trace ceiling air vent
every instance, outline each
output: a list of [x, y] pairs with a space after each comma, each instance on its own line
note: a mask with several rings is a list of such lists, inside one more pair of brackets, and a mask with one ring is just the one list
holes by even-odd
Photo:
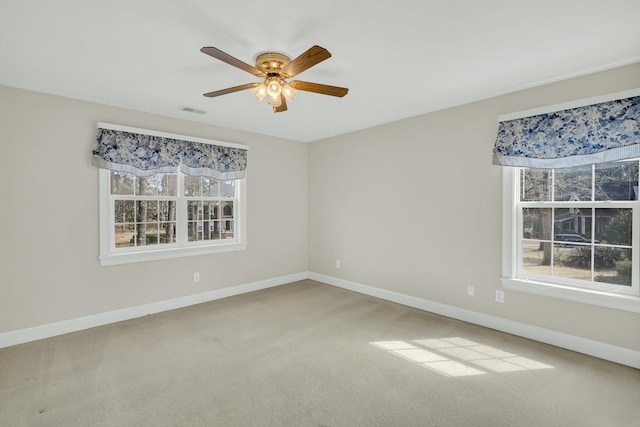
[[197, 114], [206, 114], [206, 111], [201, 110], [189, 107], [184, 107], [180, 110], [187, 112]]

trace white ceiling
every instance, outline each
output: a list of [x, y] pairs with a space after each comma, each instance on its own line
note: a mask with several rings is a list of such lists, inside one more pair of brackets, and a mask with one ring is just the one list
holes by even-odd
[[[0, 0], [0, 84], [307, 142], [583, 74], [640, 61], [640, 0], [393, 0], [327, 0], [311, 2], [288, 0], [55, 0]], [[281, 52], [293, 58], [315, 44], [327, 48], [334, 56], [299, 75], [296, 79], [346, 87], [350, 90], [343, 99], [301, 91], [285, 113], [274, 114], [265, 101], [258, 103], [249, 90], [207, 99], [202, 93], [256, 81], [254, 76], [199, 52], [202, 46], [214, 46], [251, 65], [258, 54], [267, 51]], [[182, 112], [182, 106], [205, 110], [204, 116]]]

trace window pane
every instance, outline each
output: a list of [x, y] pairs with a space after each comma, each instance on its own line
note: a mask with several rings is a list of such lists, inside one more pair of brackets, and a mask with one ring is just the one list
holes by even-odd
[[631, 249], [627, 249], [606, 247], [597, 247], [595, 255], [595, 281], [625, 286], [631, 286], [632, 268], [632, 264], [631, 257], [632, 253]]
[[203, 240], [204, 236], [204, 226], [203, 221], [189, 221], [187, 225], [188, 241], [199, 241]]
[[212, 221], [210, 226], [211, 228], [211, 233], [210, 235], [211, 239], [216, 239], [216, 240], [221, 238], [220, 233], [221, 229], [220, 225], [220, 221]]
[[218, 193], [219, 187], [218, 183], [219, 181], [213, 178], [203, 177], [202, 180], [202, 197], [218, 197]]
[[138, 200], [135, 202], [136, 206], [136, 222], [147, 222], [156, 220], [157, 208], [157, 201], [150, 201]]
[[172, 221], [172, 222], [176, 220], [176, 201], [158, 201], [158, 220], [163, 222]]
[[616, 209], [608, 208], [604, 209], [600, 208], [596, 210], [596, 240], [606, 244], [632, 246], [632, 209]]
[[233, 239], [234, 237], [234, 221], [230, 220], [225, 220], [227, 221], [221, 221], [221, 224], [223, 227], [221, 231], [221, 238], [226, 239]]
[[551, 275], [551, 244], [547, 242], [541, 242], [537, 240], [522, 240], [522, 265], [525, 272], [533, 274], [547, 275]]
[[219, 182], [220, 188], [220, 197], [235, 197], [235, 185], [236, 185], [235, 181], [231, 180], [232, 181], [227, 181]]
[[131, 223], [135, 222], [135, 208], [134, 201], [130, 200], [114, 200], [114, 223]]
[[591, 231], [592, 209], [588, 208], [554, 208], [554, 240], [563, 242], [586, 243], [591, 243]]
[[202, 234], [202, 239], [205, 240], [211, 240], [212, 238], [212, 229], [214, 222], [215, 221], [210, 221], [204, 220], [202, 226], [203, 227]]
[[149, 177], [138, 177], [138, 190], [137, 195], [148, 196], [155, 196], [163, 193], [163, 186], [164, 174], [157, 174]]
[[131, 174], [121, 172], [111, 171], [110, 175], [110, 179], [111, 195], [134, 195], [135, 176]]
[[144, 246], [157, 244], [159, 240], [160, 235], [159, 228], [159, 223], [155, 222], [151, 223], [137, 223], [136, 225], [135, 246]]
[[522, 201], [551, 201], [551, 175], [550, 171], [537, 169], [522, 169], [520, 177], [520, 193]]
[[596, 165], [595, 172], [595, 200], [603, 201], [606, 200], [638, 200], [638, 185], [639, 163], [636, 159], [635, 161], [608, 163]]
[[201, 177], [195, 177], [187, 175], [184, 175], [184, 195], [188, 197], [198, 197], [202, 196], [201, 181]]
[[203, 202], [195, 200], [191, 200], [187, 202], [188, 220], [198, 220], [202, 219], [203, 212], [202, 203]]
[[159, 242], [164, 244], [175, 243], [176, 241], [176, 222], [164, 222], [160, 224], [160, 231]]
[[556, 169], [554, 176], [554, 201], [591, 201], [592, 187], [592, 170], [591, 166], [582, 167], [561, 169]]
[[158, 190], [158, 194], [162, 196], [169, 196], [173, 197], [177, 196], [177, 174], [164, 174], [161, 185]]
[[146, 226], [144, 236], [144, 244], [141, 238], [141, 244], [152, 245], [159, 243], [160, 237], [159, 223], [155, 222], [153, 223], [149, 223], [145, 224]]
[[233, 208], [233, 202], [231, 201], [226, 201], [220, 203], [223, 218], [233, 218], [234, 213]]
[[523, 237], [529, 239], [531, 238], [545, 240], [551, 240], [551, 208], [522, 208], [523, 218]]
[[146, 210], [146, 222], [150, 222], [157, 221], [158, 219], [158, 202], [156, 201], [147, 201], [146, 204], [147, 205]]
[[553, 275], [559, 277], [586, 280], [591, 281], [591, 246], [577, 246], [558, 244], [554, 244], [554, 262]]
[[219, 219], [220, 211], [220, 202], [210, 202], [210, 204], [209, 211], [212, 219]]
[[596, 247], [594, 259], [595, 269], [595, 281], [626, 286], [631, 286], [631, 272], [632, 268], [631, 259], [631, 249], [626, 249], [610, 247]]
[[216, 206], [216, 202], [209, 202], [205, 201], [204, 203], [203, 201], [203, 218], [208, 220], [209, 219], [215, 219], [217, 211]]
[[134, 246], [135, 224], [129, 224], [127, 225], [115, 225], [115, 247], [127, 247]]
[[210, 220], [204, 220], [206, 221], [195, 222], [195, 231], [193, 235], [191, 240], [211, 240], [219, 238], [219, 233], [216, 227], [216, 221]]

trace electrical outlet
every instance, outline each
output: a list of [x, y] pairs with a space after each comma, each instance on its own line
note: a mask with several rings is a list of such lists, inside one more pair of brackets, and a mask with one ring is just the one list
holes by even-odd
[[335, 267], [336, 269], [340, 269], [341, 267], [341, 262], [340, 260], [336, 260], [335, 263]]
[[504, 291], [502, 290], [496, 290], [496, 302], [500, 303], [504, 303]]
[[194, 272], [193, 275], [193, 281], [195, 282], [199, 282], [200, 280], [200, 273], [198, 272]]
[[468, 286], [467, 291], [467, 295], [470, 296], [474, 296], [475, 294], [475, 290], [474, 286]]

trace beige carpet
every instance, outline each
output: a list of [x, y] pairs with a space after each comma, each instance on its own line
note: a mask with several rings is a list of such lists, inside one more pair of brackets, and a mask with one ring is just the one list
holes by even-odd
[[0, 426], [491, 426], [598, 426], [640, 426], [640, 371], [605, 361], [310, 281], [301, 282], [0, 350]]

